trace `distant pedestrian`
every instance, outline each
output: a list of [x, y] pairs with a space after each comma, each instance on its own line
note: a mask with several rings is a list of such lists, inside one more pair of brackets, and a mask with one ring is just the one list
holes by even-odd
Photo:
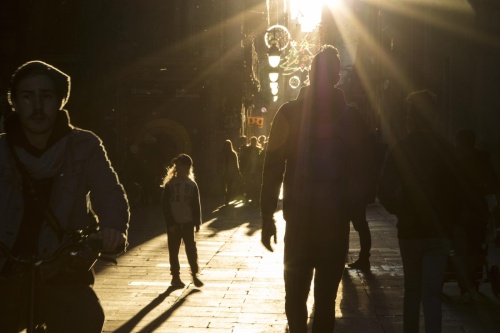
[[246, 197], [246, 201], [249, 202], [253, 206], [257, 206], [259, 201], [259, 193], [262, 177], [262, 170], [264, 155], [261, 148], [258, 145], [258, 141], [257, 137], [253, 136], [250, 139], [250, 145], [246, 147], [241, 156], [240, 170], [244, 179]]
[[241, 162], [242, 153], [243, 155], [248, 146], [247, 138], [245, 135], [241, 135], [239, 139], [238, 150], [237, 152], [240, 160]]
[[360, 249], [359, 256], [357, 260], [347, 265], [352, 269], [366, 270], [370, 270], [370, 265], [371, 247], [372, 243], [371, 238], [371, 234], [366, 216], [366, 202], [360, 201], [351, 207], [350, 214], [349, 216], [354, 228], [358, 233], [359, 237]]
[[267, 143], [267, 139], [266, 135], [260, 135], [258, 138], [258, 146], [263, 150], [261, 151], [265, 152]]
[[239, 166], [239, 161], [238, 156], [236, 152], [233, 147], [231, 140], [225, 140], [223, 147], [223, 176], [225, 196], [225, 204], [227, 205], [230, 201], [234, 199], [238, 192], [241, 186], [242, 181]]
[[461, 294], [461, 302], [466, 303], [471, 302], [479, 287], [479, 283], [486, 254], [485, 245], [489, 218], [496, 205], [496, 195], [499, 189], [499, 181], [496, 175], [488, 153], [476, 148], [476, 136], [473, 130], [463, 129], [456, 133], [456, 146], [459, 162], [458, 166], [463, 170], [461, 181], [464, 195], [461, 218], [458, 224], [453, 229], [453, 245], [454, 253], [453, 260], [458, 279], [458, 284]]
[[368, 163], [365, 165], [365, 169], [368, 176], [368, 190], [366, 199], [355, 203], [351, 206], [350, 219], [354, 228], [358, 232], [359, 238], [360, 250], [359, 255], [357, 260], [349, 264], [348, 267], [352, 269], [369, 270], [370, 268], [371, 244], [372, 246], [371, 234], [366, 216], [366, 207], [367, 205], [375, 202], [376, 193], [380, 177], [381, 171], [387, 148], [386, 144], [379, 142], [378, 138], [373, 132], [370, 136], [370, 152], [372, 163]]
[[451, 243], [450, 239], [453, 224], [460, 218], [461, 197], [457, 171], [457, 159], [452, 145], [432, 129], [438, 112], [435, 95], [427, 90], [411, 93], [407, 98], [408, 106], [406, 116], [408, 136], [397, 142], [387, 157], [378, 191], [378, 198], [387, 211], [396, 215], [398, 219], [397, 228], [404, 273], [404, 306], [403, 311], [404, 333], [419, 333], [420, 304], [422, 304], [425, 321], [425, 333], [441, 332], [442, 322], [441, 295], [442, 285]]
[[314, 58], [309, 76], [311, 83], [303, 97], [282, 105], [274, 118], [265, 157], [261, 195], [262, 233], [262, 244], [272, 252], [271, 238], [276, 242], [276, 228], [273, 216], [276, 211], [281, 187], [283, 182], [283, 216], [286, 222], [284, 257], [285, 309], [290, 333], [308, 333], [307, 300], [314, 275], [314, 316], [312, 326], [312, 333], [332, 332], [335, 324], [335, 302], [338, 288], [344, 270], [349, 238], [349, 212], [351, 204], [365, 198], [365, 177], [363, 166], [367, 162], [368, 132], [366, 125], [358, 112], [346, 104], [343, 91], [334, 87], [339, 78], [340, 63], [337, 50], [331, 46], [325, 46]]
[[190, 156], [186, 154], [180, 154], [172, 160], [172, 165], [168, 170], [163, 182], [163, 190], [161, 202], [163, 213], [166, 221], [168, 240], [168, 244], [170, 267], [172, 278], [171, 285], [175, 287], [184, 287], [185, 285], [180, 278], [180, 267], [178, 255], [180, 249], [181, 241], [184, 241], [186, 253], [190, 267], [193, 281], [196, 287], [204, 285], [197, 276], [199, 271], [197, 249], [194, 235], [194, 231], [199, 232], [201, 223], [201, 210], [199, 189], [194, 177], [193, 162]]

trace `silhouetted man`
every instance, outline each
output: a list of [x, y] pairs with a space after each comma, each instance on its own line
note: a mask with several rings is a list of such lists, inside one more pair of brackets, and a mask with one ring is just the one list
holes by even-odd
[[315, 310], [312, 331], [316, 333], [333, 332], [335, 320], [335, 302], [338, 286], [343, 273], [348, 246], [349, 228], [349, 212], [352, 202], [365, 199], [365, 175], [362, 171], [365, 163], [368, 135], [364, 122], [356, 111], [346, 105], [343, 92], [333, 86], [339, 81], [340, 63], [337, 50], [331, 46], [324, 46], [313, 60], [310, 73], [310, 85], [304, 91], [303, 97], [283, 105], [275, 116], [269, 138], [263, 173], [263, 182], [261, 192], [262, 244], [272, 252], [271, 237], [276, 243], [276, 228], [273, 216], [277, 206], [281, 185], [283, 181], [283, 212], [286, 223], [284, 263], [284, 273], [286, 297], [285, 307], [290, 333], [307, 333], [307, 299], [313, 275], [315, 284], [314, 296]]

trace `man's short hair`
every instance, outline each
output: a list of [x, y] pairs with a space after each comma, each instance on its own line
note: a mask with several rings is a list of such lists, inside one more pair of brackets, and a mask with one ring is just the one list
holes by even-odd
[[8, 100], [10, 105], [12, 106], [17, 93], [17, 88], [20, 81], [28, 77], [38, 75], [44, 75], [50, 78], [54, 82], [55, 92], [61, 102], [60, 107], [62, 109], [69, 99], [71, 86], [71, 81], [70, 76], [50, 64], [38, 60], [34, 60], [25, 63], [19, 67], [16, 70], [11, 77], [8, 93]]
[[320, 50], [314, 57], [312, 61], [311, 68], [309, 75], [310, 80], [312, 84], [317, 83], [326, 83], [334, 85], [338, 83], [340, 70], [340, 60], [338, 50], [334, 46], [330, 45], [323, 45]]

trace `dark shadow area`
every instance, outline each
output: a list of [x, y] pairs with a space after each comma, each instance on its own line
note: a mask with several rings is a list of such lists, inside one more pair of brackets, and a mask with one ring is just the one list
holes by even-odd
[[[145, 307], [120, 327], [113, 332], [116, 333], [127, 333], [132, 332], [138, 323], [150, 312], [159, 305], [175, 290], [182, 288], [177, 288], [170, 286], [165, 292], [161, 294]], [[157, 328], [171, 316], [174, 311], [175, 311], [183, 304], [187, 297], [195, 293], [200, 292], [200, 290], [196, 289], [192, 289], [186, 294], [180, 297], [170, 308], [139, 331], [144, 333], [149, 332], [153, 332]]]
[[[362, 331], [364, 327], [372, 327], [373, 332], [377, 332], [377, 326], [380, 332], [395, 333], [400, 331], [401, 327], [394, 325], [393, 319], [387, 314], [394, 313], [394, 309], [400, 306], [394, 302], [396, 295], [387, 296], [386, 293], [396, 293], [401, 292], [397, 289], [393, 288], [389, 285], [384, 285], [379, 277], [370, 270], [365, 270], [345, 269], [342, 279], [342, 298], [339, 306], [342, 313], [342, 317], [336, 319], [336, 328], [340, 330], [345, 330]], [[383, 280], [390, 279], [390, 277], [384, 277]], [[400, 307], [402, 310], [402, 303]]]
[[[154, 206], [139, 206], [131, 208], [131, 216], [128, 239], [130, 248], [148, 241], [153, 238], [166, 233], [166, 228], [159, 204]], [[160, 215], [155, 213], [160, 212]]]
[[247, 235], [252, 236], [256, 231], [260, 229], [260, 211], [259, 207], [251, 206], [240, 201], [234, 201], [227, 205], [222, 205], [217, 207], [210, 213], [208, 218], [204, 218], [205, 221], [211, 221], [204, 225], [204, 228], [213, 232], [207, 236], [209, 237], [213, 237], [217, 235], [217, 233], [233, 229], [245, 223], [246, 223], [248, 228]]
[[450, 316], [454, 318], [459, 318], [459, 322], [466, 324], [468, 331], [472, 328], [471, 332], [491, 333], [500, 332], [500, 300], [491, 295], [489, 291], [482, 293], [481, 289], [490, 287], [489, 285], [485, 285], [480, 288], [479, 292], [470, 303], [464, 303], [460, 301], [458, 286], [456, 296], [451, 296], [447, 293], [442, 293], [443, 310], [449, 313]]
[[[128, 240], [129, 244], [128, 249], [129, 251], [135, 247], [140, 245], [150, 240], [166, 233], [165, 223], [161, 214], [158, 214], [159, 210], [159, 206], [144, 206], [140, 205], [131, 208], [131, 216], [128, 234]], [[114, 264], [98, 261], [94, 268], [95, 272], [98, 273]], [[120, 264], [120, 255], [117, 259], [119, 266]]]

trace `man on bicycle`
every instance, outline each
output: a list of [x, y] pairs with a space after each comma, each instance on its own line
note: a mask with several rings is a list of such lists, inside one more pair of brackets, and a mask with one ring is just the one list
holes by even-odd
[[[24, 64], [15, 71], [11, 78], [8, 99], [13, 111], [5, 120], [5, 133], [0, 134], [0, 240], [15, 257], [45, 259], [52, 256], [68, 238], [70, 233], [95, 225], [99, 226], [98, 232], [91, 236], [100, 240], [103, 252], [124, 251], [127, 243], [127, 233], [130, 214], [126, 195], [110, 162], [101, 140], [93, 133], [72, 126], [67, 111], [63, 109], [70, 95], [70, 77], [58, 69], [41, 61], [32, 61]], [[36, 320], [46, 326], [49, 332], [101, 332], [104, 321], [104, 312], [93, 289], [94, 277], [92, 269], [69, 267], [61, 254], [61, 259], [40, 267], [36, 272], [36, 297], [35, 304]], [[18, 332], [23, 329], [28, 305], [29, 275], [26, 267], [6, 260], [0, 254], [0, 326], [2, 332]]]

